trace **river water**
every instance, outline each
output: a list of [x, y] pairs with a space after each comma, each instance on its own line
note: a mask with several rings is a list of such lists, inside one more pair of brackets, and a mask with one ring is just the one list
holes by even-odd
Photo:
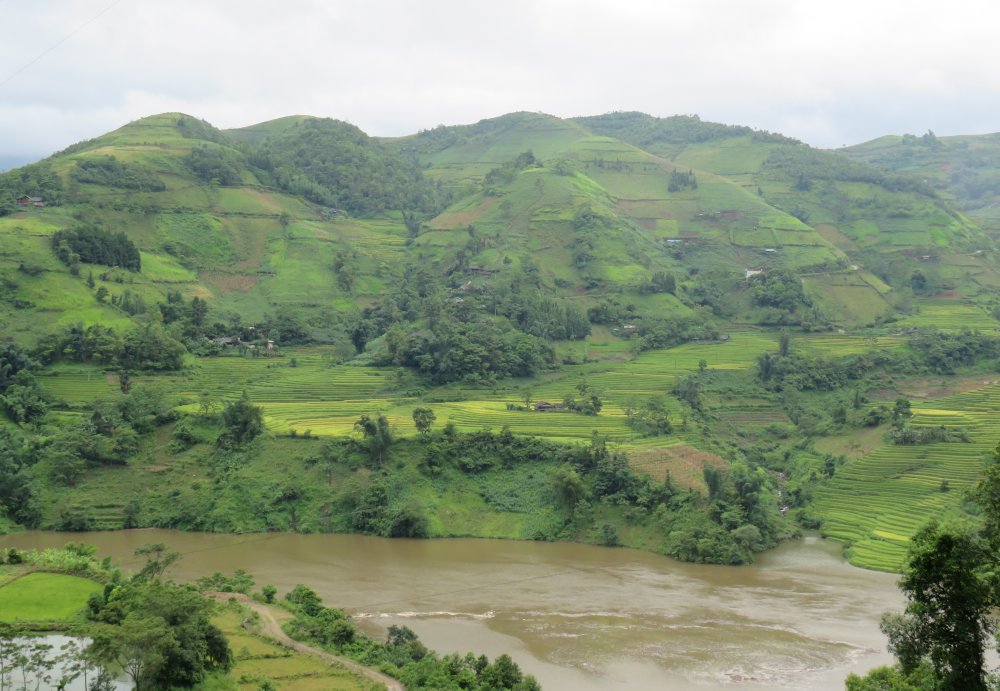
[[169, 572], [177, 581], [242, 568], [254, 575], [258, 586], [272, 582], [282, 594], [299, 582], [314, 588], [330, 606], [344, 607], [367, 633], [379, 636], [391, 624], [410, 626], [429, 647], [445, 652], [510, 653], [526, 672], [535, 675], [547, 690], [723, 689], [746, 688], [842, 689], [844, 676], [892, 661], [877, 625], [883, 611], [903, 607], [895, 576], [850, 567], [840, 556], [840, 546], [814, 537], [788, 543], [760, 557], [754, 566], [728, 567], [685, 564], [645, 552], [573, 544], [467, 539], [435, 540], [392, 540], [361, 536], [276, 534], [235, 536], [154, 530], [67, 534], [31, 532], [0, 538], [0, 545], [35, 548], [80, 541], [97, 545], [100, 556], [111, 555], [127, 569], [140, 565], [131, 555], [138, 545], [161, 541], [184, 556]]

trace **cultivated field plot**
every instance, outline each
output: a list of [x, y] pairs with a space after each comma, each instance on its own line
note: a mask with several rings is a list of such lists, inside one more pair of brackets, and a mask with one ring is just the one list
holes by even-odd
[[573, 393], [576, 382], [583, 373], [587, 382], [603, 394], [606, 399], [624, 406], [633, 400], [669, 393], [678, 377], [698, 371], [700, 361], [705, 360], [708, 369], [733, 370], [745, 370], [752, 366], [760, 354], [777, 349], [777, 338], [773, 335], [754, 332], [730, 333], [730, 340], [687, 344], [669, 349], [646, 352], [627, 362], [605, 365], [539, 385], [533, 389], [535, 398], [555, 402], [561, 401], [563, 396]]
[[[246, 392], [251, 401], [263, 407], [267, 426], [274, 434], [349, 435], [361, 414], [383, 413], [402, 437], [416, 434], [411, 418], [414, 407], [425, 406], [434, 409], [438, 427], [452, 421], [460, 431], [500, 430], [507, 426], [514, 434], [534, 435], [560, 441], [588, 441], [595, 430], [611, 441], [631, 447], [669, 446], [677, 437], [637, 438], [627, 423], [625, 408], [655, 396], [668, 395], [678, 378], [697, 371], [703, 359], [709, 370], [745, 370], [753, 368], [760, 354], [777, 350], [776, 334], [744, 330], [728, 334], [729, 340], [685, 344], [671, 349], [647, 352], [631, 359], [619, 343], [610, 344], [618, 359], [569, 367], [553, 377], [518, 380], [498, 389], [453, 385], [429, 391], [427, 399], [415, 398], [405, 392], [419, 383], [410, 372], [400, 382], [397, 369], [331, 363], [321, 348], [285, 352], [284, 357], [258, 358], [231, 356], [199, 359], [180, 384], [190, 404], [184, 409], [195, 412], [203, 395], [216, 402], [234, 400]], [[843, 334], [813, 334], [793, 336], [792, 348], [806, 354], [839, 357], [903, 344], [901, 337], [868, 338]], [[509, 410], [508, 406], [524, 407], [523, 393], [530, 392], [531, 402], [561, 403], [567, 396], [577, 395], [576, 388], [583, 381], [600, 393], [605, 405], [598, 417], [562, 412], [542, 413], [526, 410]], [[786, 420], [773, 406], [738, 405], [724, 411], [729, 424], [750, 430]], [[679, 404], [669, 399], [671, 420], [679, 421], [682, 413]], [[568, 352], [586, 347], [582, 342], [567, 345]]]
[[845, 334], [809, 334], [792, 336], [791, 350], [814, 356], [835, 357], [844, 357], [859, 354], [873, 350], [881, 350], [899, 347], [906, 344], [905, 338], [898, 336], [860, 336]]
[[728, 427], [728, 431], [742, 435], [753, 434], [772, 425], [788, 425], [792, 424], [778, 402], [765, 400], [743, 399], [724, 399], [709, 405], [710, 413], [724, 428]]
[[898, 322], [898, 326], [907, 327], [931, 328], [946, 331], [960, 331], [966, 329], [992, 330], [1000, 327], [1000, 323], [977, 306], [956, 300], [926, 300], [917, 303], [920, 309], [919, 313], [908, 317]]
[[971, 443], [953, 442], [911, 446], [900, 446], [883, 443], [865, 456], [840, 468], [828, 484], [816, 491], [816, 509], [824, 521], [824, 531], [829, 537], [851, 543], [848, 555], [853, 564], [874, 569], [898, 570], [903, 562], [910, 538], [929, 516], [957, 512], [964, 494], [980, 477], [987, 457], [1000, 439], [1000, 420], [995, 413], [1000, 407], [1000, 386], [992, 385], [981, 389], [915, 405], [912, 425], [917, 426], [943, 426], [952, 430], [964, 430], [969, 436]]
[[[335, 366], [324, 359], [322, 351], [316, 350], [292, 351], [282, 358], [232, 356], [212, 358], [200, 358], [182, 386], [185, 394], [196, 395], [206, 392], [220, 399], [236, 399], [245, 391], [251, 400], [257, 403], [275, 402], [356, 400], [370, 397], [384, 388], [393, 370], [349, 365]], [[291, 365], [294, 358], [296, 367]]]
[[213, 617], [213, 621], [225, 634], [233, 651], [235, 664], [229, 676], [238, 680], [240, 691], [256, 691], [264, 680], [271, 681], [276, 688], [304, 691], [371, 691], [381, 687], [337, 664], [328, 663], [316, 656], [293, 651], [263, 637], [248, 633], [242, 624], [247, 614], [228, 607], [221, 613]]
[[37, 375], [39, 382], [47, 394], [54, 398], [71, 404], [78, 403], [86, 403], [103, 398], [108, 398], [119, 391], [117, 375], [109, 374], [97, 366], [80, 364], [60, 363]]
[[[514, 434], [530, 435], [563, 442], [588, 441], [595, 430], [612, 441], [622, 443], [630, 441], [635, 435], [627, 425], [624, 410], [616, 406], [606, 406], [599, 416], [587, 416], [566, 412], [511, 411], [506, 409], [506, 403], [499, 401], [465, 401], [429, 404], [436, 417], [435, 427], [439, 428], [451, 421], [462, 433], [486, 430], [498, 432], [507, 426]], [[267, 428], [273, 432], [287, 434], [292, 432], [317, 436], [341, 436], [351, 434], [360, 415], [380, 413], [386, 417], [397, 436], [414, 436], [416, 432], [412, 419], [413, 408], [423, 405], [416, 401], [396, 401], [388, 399], [370, 399], [356, 401], [284, 403], [263, 403]]]
[[37, 622], [68, 621], [84, 608], [88, 597], [102, 588], [100, 584], [84, 578], [59, 574], [43, 573], [30, 573], [7, 584], [0, 589], [0, 622]]

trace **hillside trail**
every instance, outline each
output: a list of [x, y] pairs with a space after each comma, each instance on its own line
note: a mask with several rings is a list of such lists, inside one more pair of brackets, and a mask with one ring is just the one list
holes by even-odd
[[222, 602], [228, 602], [231, 598], [260, 615], [263, 633], [283, 645], [299, 652], [317, 656], [327, 661], [336, 663], [369, 679], [385, 686], [388, 691], [406, 691], [405, 687], [397, 680], [371, 668], [362, 665], [345, 657], [333, 654], [318, 648], [313, 647], [293, 639], [285, 633], [269, 607], [252, 599], [246, 595], [238, 593], [210, 592], [205, 595]]

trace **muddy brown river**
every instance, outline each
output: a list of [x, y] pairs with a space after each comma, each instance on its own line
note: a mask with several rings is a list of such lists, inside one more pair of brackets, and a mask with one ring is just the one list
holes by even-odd
[[394, 623], [411, 627], [427, 645], [442, 652], [510, 653], [526, 672], [534, 674], [547, 690], [788, 688], [793, 689], [842, 689], [844, 676], [892, 661], [877, 625], [882, 611], [902, 608], [902, 597], [894, 585], [898, 576], [855, 569], [841, 558], [839, 545], [812, 538], [785, 544], [748, 567], [701, 566], [681, 563], [640, 551], [569, 544], [467, 539], [437, 540], [392, 540], [360, 536], [275, 534], [239, 536], [140, 530], [67, 534], [31, 532], [0, 538], [0, 545], [30, 547], [60, 546], [69, 540], [90, 542], [128, 568], [139, 565], [131, 555], [138, 545], [160, 541], [184, 555], [170, 573], [177, 581], [242, 568], [254, 575], [258, 586], [272, 582], [282, 594], [299, 582], [314, 588], [329, 605], [343, 607], [373, 636]]

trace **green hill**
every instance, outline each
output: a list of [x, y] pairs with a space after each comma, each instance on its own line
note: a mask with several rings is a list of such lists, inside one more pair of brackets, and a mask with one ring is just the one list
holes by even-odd
[[894, 172], [832, 152], [817, 150], [780, 135], [711, 123], [685, 116], [659, 119], [636, 113], [618, 113], [576, 120], [595, 131], [616, 136], [676, 161], [677, 165], [710, 171], [737, 183], [772, 206], [795, 216], [848, 256], [851, 264], [860, 267], [862, 282], [873, 284], [871, 273], [880, 281], [898, 288], [905, 287], [917, 266], [928, 277], [936, 290], [956, 290], [970, 297], [982, 295], [996, 284], [995, 259], [981, 257], [992, 248], [981, 228], [922, 178], [903, 170]]
[[916, 176], [925, 181], [982, 227], [995, 235], [1000, 229], [1000, 171], [998, 164], [1000, 153], [1000, 134], [940, 137], [930, 132], [923, 135], [884, 136], [875, 140], [838, 150], [841, 155], [896, 172]]
[[[714, 311], [752, 321], [761, 319], [741, 294], [747, 272], [782, 268], [812, 275], [806, 288], [825, 306], [825, 318], [847, 324], [868, 322], [889, 310], [886, 284], [868, 273], [852, 270], [847, 255], [819, 231], [769, 202], [738, 178], [646, 151], [633, 144], [647, 140], [638, 136], [633, 143], [588, 131], [596, 119], [567, 122], [547, 116], [521, 113], [462, 127], [443, 127], [390, 143], [416, 157], [426, 168], [427, 175], [470, 193], [427, 226], [433, 230], [480, 223], [495, 227], [525, 228], [528, 236], [541, 240], [525, 250], [550, 254], [546, 267], [559, 267], [561, 281], [589, 287], [592, 297], [616, 282], [635, 290], [655, 272], [674, 272], [680, 280], [698, 275], [721, 287], [724, 298]], [[560, 223], [567, 224], [576, 211], [588, 205], [600, 210], [610, 228], [630, 229], [625, 235], [598, 233], [606, 242], [599, 252], [587, 252], [598, 264], [618, 255], [610, 274], [586, 258], [587, 271], [574, 271], [572, 236], [555, 237]], [[504, 166], [528, 151], [539, 164], [521, 172], [532, 177], [534, 189], [520, 182], [514, 187], [497, 186], [496, 180], [514, 183], [502, 174]], [[547, 198], [560, 187], [559, 177], [575, 179], [573, 192], [554, 201]], [[839, 296], [866, 297], [869, 308], [859, 313]], [[726, 134], [747, 129], [713, 126]], [[624, 261], [630, 251], [642, 261]], [[520, 138], [514, 138], [515, 127], [526, 130]], [[535, 217], [525, 217], [525, 208], [531, 208]]]
[[[391, 139], [373, 138], [346, 122], [297, 115], [226, 132], [188, 115], [170, 113], [145, 118], [0, 177], [0, 502], [12, 522], [75, 529], [132, 523], [207, 529], [356, 529], [388, 535], [388, 516], [427, 516], [430, 533], [575, 539], [652, 548], [692, 560], [741, 561], [795, 530], [792, 519], [857, 543], [856, 558], [868, 566], [892, 567], [939, 476], [909, 495], [889, 479], [878, 492], [903, 498], [889, 544], [878, 536], [884, 525], [849, 501], [854, 481], [910, 459], [909, 449], [893, 441], [879, 397], [908, 381], [994, 372], [1000, 346], [988, 332], [998, 328], [1000, 274], [990, 236], [977, 225], [977, 209], [944, 182], [811, 148], [784, 136], [680, 117], [621, 113], [571, 120], [525, 112]], [[223, 417], [245, 394], [268, 434], [257, 445], [230, 447]], [[384, 430], [408, 439], [376, 464], [365, 450]], [[964, 490], [978, 476], [972, 453], [951, 453]], [[541, 451], [519, 447], [518, 436], [547, 438], [545, 466], [518, 465]], [[354, 525], [352, 517], [377, 498], [387, 521]], [[273, 458], [293, 458], [308, 487], [288, 483]], [[959, 492], [933, 494], [935, 512], [961, 511]], [[412, 420], [431, 408], [435, 430], [416, 432]], [[509, 469], [532, 487], [529, 497], [510, 478]]]
[[[382, 295], [394, 277], [406, 232], [399, 212], [362, 220], [330, 211], [280, 189], [301, 181], [320, 197], [331, 181], [318, 178], [306, 167], [299, 178], [283, 179], [285, 147], [295, 146], [295, 132], [282, 134], [292, 139], [266, 140], [266, 153], [229, 140], [228, 136], [189, 116], [168, 114], [142, 119], [107, 135], [75, 146], [47, 160], [1, 176], [0, 186], [12, 199], [24, 193], [45, 198], [45, 208], [13, 208], [0, 222], [6, 250], [0, 264], [10, 298], [0, 308], [13, 337], [32, 340], [57, 325], [70, 321], [126, 323], [132, 316], [95, 302], [94, 293], [104, 287], [110, 300], [131, 291], [152, 308], [170, 292], [206, 299], [220, 318], [233, 311], [255, 321], [276, 310], [323, 308], [323, 313], [309, 316], [310, 327], [329, 338], [337, 314], [352, 314], [367, 296]], [[76, 276], [56, 259], [48, 245], [54, 231], [84, 224], [125, 233], [143, 254], [140, 272], [116, 272], [105, 266], [80, 265]], [[360, 181], [345, 195], [367, 200], [359, 203], [385, 206], [406, 187], [378, 175], [386, 167], [412, 171], [412, 165], [395, 158], [354, 130], [349, 152], [356, 157], [348, 167]], [[341, 125], [317, 119], [321, 133]], [[136, 188], [130, 181], [150, 179], [154, 184]], [[99, 178], [88, 165], [106, 172]], [[91, 273], [97, 285], [86, 285]]]
[[[325, 341], [346, 333], [345, 319], [394, 290], [408, 261], [426, 261], [458, 279], [464, 276], [484, 291], [497, 280], [511, 281], [525, 256], [540, 265], [545, 293], [588, 309], [623, 294], [646, 312], [685, 315], [701, 309], [738, 322], [808, 321], [850, 326], [884, 318], [910, 287], [914, 261], [926, 256], [924, 292], [956, 288], [969, 298], [1000, 281], [976, 226], [910, 177], [875, 174], [874, 169], [778, 136], [681, 117], [658, 119], [638, 114], [616, 114], [568, 121], [541, 114], [516, 113], [466, 126], [440, 127], [404, 138], [376, 140], [344, 122], [297, 115], [227, 132], [179, 113], [153, 116], [73, 147], [47, 160], [0, 176], [0, 187], [11, 200], [22, 194], [46, 198], [46, 208], [9, 215], [0, 222], [13, 247], [2, 266], [12, 300], [37, 306], [43, 317], [26, 319], [7, 308], [6, 321], [23, 338], [65, 322], [64, 307], [73, 306], [80, 321], [130, 318], [89, 302], [100, 286], [121, 300], [126, 288], [103, 268], [84, 266], [75, 278], [44, 246], [54, 231], [81, 223], [125, 233], [144, 255], [144, 270], [128, 277], [128, 291], [154, 305], [172, 291], [204, 298], [218, 314], [239, 313], [254, 321], [284, 310], [309, 322], [305, 329]], [[810, 309], [782, 317], [749, 302], [745, 289], [747, 273], [787, 269], [801, 276]], [[58, 301], [39, 292], [30, 273], [62, 274]], [[679, 287], [669, 294], [650, 289], [653, 276], [670, 275]], [[85, 278], [96, 270], [99, 286], [88, 289]], [[530, 151], [530, 166], [515, 163]], [[35, 263], [17, 271], [24, 257]], [[326, 305], [324, 318], [312, 311]]]

